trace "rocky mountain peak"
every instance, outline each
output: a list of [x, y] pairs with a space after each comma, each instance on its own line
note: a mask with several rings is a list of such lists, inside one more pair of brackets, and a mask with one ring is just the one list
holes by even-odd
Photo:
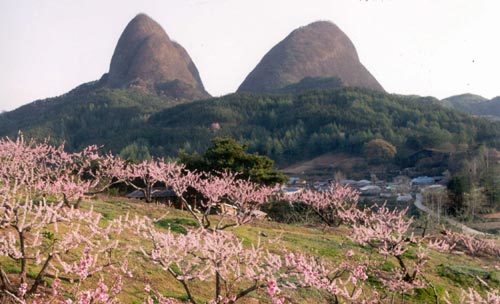
[[205, 90], [196, 67], [185, 49], [179, 44], [172, 40], [158, 23], [145, 14], [139, 14], [129, 22], [119, 39], [112, 58], [109, 71], [105, 78], [106, 85], [114, 88], [131, 87], [142, 90], [181, 99], [196, 99], [205, 98], [210, 96]]
[[359, 60], [357, 52], [353, 44], [346, 34], [337, 26], [333, 23], [328, 21], [318, 21], [292, 31], [289, 35], [270, 50], [239, 87], [238, 91], [261, 92], [266, 92], [279, 90], [288, 85], [298, 83], [305, 78], [329, 78], [334, 77], [339, 78], [343, 86], [360, 87], [383, 91], [382, 87]]

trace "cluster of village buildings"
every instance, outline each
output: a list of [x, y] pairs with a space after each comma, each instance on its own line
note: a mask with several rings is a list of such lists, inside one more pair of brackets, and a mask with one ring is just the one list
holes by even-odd
[[393, 178], [390, 182], [373, 178], [371, 180], [363, 179], [359, 180], [345, 179], [335, 181], [331, 179], [310, 181], [297, 177], [290, 177], [287, 185], [283, 187], [282, 191], [286, 194], [291, 194], [303, 191], [306, 189], [315, 189], [319, 191], [327, 190], [333, 183], [338, 183], [351, 186], [359, 192], [361, 201], [380, 202], [390, 202], [405, 205], [412, 203], [417, 193], [430, 190], [435, 191], [444, 191], [446, 188], [447, 178], [443, 176], [420, 176], [413, 178], [404, 175], [400, 175]]

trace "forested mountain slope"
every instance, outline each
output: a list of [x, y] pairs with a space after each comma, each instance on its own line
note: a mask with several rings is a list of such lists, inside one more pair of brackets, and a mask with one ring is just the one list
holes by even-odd
[[108, 89], [96, 87], [97, 83], [90, 83], [79, 87], [68, 93], [58, 97], [39, 100], [21, 107], [13, 111], [0, 114], [0, 135], [5, 136], [16, 136], [20, 130], [28, 137], [43, 138], [50, 137], [52, 141], [57, 142], [65, 141], [68, 149], [74, 150], [89, 144], [105, 145], [106, 149], [120, 150], [127, 141], [131, 140], [127, 133], [134, 128], [143, 127], [152, 113], [176, 104], [180, 101], [128, 89]]
[[231, 136], [249, 145], [249, 150], [270, 156], [280, 163], [288, 163], [317, 156], [323, 153], [341, 151], [359, 155], [365, 143], [379, 137], [397, 147], [397, 157], [404, 158], [423, 148], [465, 149], [480, 143], [495, 147], [500, 147], [500, 123], [477, 118], [437, 105], [426, 98], [397, 96], [375, 91], [351, 88], [309, 91], [295, 94], [260, 94], [238, 93], [216, 98], [183, 104], [165, 98], [125, 89], [92, 89], [90, 84], [88, 88], [81, 88], [60, 97], [36, 102], [0, 116], [0, 136], [8, 135], [13, 136], [20, 130], [30, 136], [41, 138], [49, 136], [55, 141], [65, 141], [71, 150], [95, 143], [118, 152], [130, 144], [142, 146], [153, 155], [175, 156], [180, 148], [190, 152], [205, 150], [212, 138], [219, 136]]
[[[178, 147], [195, 150], [202, 150], [211, 137], [228, 135], [247, 142], [252, 150], [268, 155], [278, 161], [288, 162], [315, 156], [325, 152], [336, 151], [345, 151], [351, 153], [359, 153], [365, 143], [374, 138], [382, 138], [396, 146], [401, 157], [423, 148], [437, 148], [446, 144], [465, 147], [479, 143], [487, 143], [493, 146], [499, 146], [500, 125], [440, 107], [424, 98], [414, 97], [404, 97], [368, 90], [345, 88], [333, 90], [318, 90], [292, 95], [276, 95], [234, 94], [215, 99], [172, 107], [152, 116], [149, 120], [151, 136], [146, 140], [154, 147], [161, 147], [170, 154]], [[217, 122], [221, 129], [214, 130], [210, 127]]]

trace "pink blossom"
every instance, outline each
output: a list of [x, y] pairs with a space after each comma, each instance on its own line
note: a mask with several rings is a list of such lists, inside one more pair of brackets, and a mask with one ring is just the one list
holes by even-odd
[[326, 191], [307, 190], [286, 198], [292, 201], [305, 203], [307, 205], [312, 208], [327, 225], [337, 226], [343, 223], [355, 222], [358, 216], [357, 202], [359, 195], [357, 191], [348, 186], [343, 186], [338, 184], [334, 184]]
[[27, 291], [28, 286], [27, 283], [24, 283], [20, 284], [20, 285], [18, 289], [18, 296], [21, 298], [23, 298]]

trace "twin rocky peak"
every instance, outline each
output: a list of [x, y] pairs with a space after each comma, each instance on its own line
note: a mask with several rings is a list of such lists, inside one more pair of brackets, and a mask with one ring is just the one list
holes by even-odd
[[[337, 26], [330, 22], [320, 21], [295, 30], [270, 50], [239, 87], [238, 92], [278, 92], [283, 89], [311, 79], [323, 79], [322, 83], [338, 86], [351, 86], [383, 91], [382, 87], [360, 62], [355, 48], [351, 41]], [[140, 14], [131, 20], [120, 37], [112, 58], [109, 71], [102, 80], [106, 86], [114, 88], [134, 88], [148, 92], [180, 99], [196, 100], [211, 97], [205, 90], [197, 69], [186, 50], [170, 38], [160, 25], [145, 14]], [[335, 81], [324, 81], [324, 79], [335, 79]]]

